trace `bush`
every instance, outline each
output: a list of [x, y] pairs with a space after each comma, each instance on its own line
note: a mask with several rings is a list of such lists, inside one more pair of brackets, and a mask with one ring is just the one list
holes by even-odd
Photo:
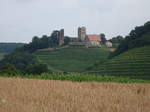
[[0, 74], [14, 75], [22, 74], [21, 73], [21, 72], [15, 68], [16, 67], [10, 64], [6, 64], [2, 66], [1, 66], [0, 70]]
[[48, 72], [48, 68], [46, 64], [42, 64], [40, 63], [38, 64], [32, 64], [28, 66], [27, 65], [26, 73], [29, 74], [36, 74], [40, 75], [40, 74]]

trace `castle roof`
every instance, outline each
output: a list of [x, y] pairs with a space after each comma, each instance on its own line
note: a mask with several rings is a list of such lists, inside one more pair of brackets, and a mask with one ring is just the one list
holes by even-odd
[[101, 41], [101, 39], [100, 35], [92, 34], [94, 35], [87, 35], [87, 38], [91, 41]]

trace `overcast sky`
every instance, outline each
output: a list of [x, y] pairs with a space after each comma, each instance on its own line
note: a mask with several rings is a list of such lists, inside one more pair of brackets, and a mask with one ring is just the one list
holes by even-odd
[[96, 34], [105, 33], [108, 38], [119, 35], [127, 35], [135, 26], [139, 25], [143, 25], [145, 22], [150, 20], [150, 0], [0, 0], [0, 42], [27, 42], [31, 41], [32, 37], [35, 36], [50, 35], [53, 30], [64, 28], [65, 30], [65, 35], [72, 36], [77, 36], [77, 28], [80, 26], [86, 26], [88, 34]]

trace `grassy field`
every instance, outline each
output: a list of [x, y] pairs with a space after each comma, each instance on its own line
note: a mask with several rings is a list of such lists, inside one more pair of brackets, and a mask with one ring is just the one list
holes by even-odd
[[49, 66], [50, 69], [58, 71], [73, 72], [83, 72], [87, 67], [91, 66], [95, 63], [97, 62], [101, 63], [102, 61], [106, 60], [109, 53], [109, 49], [107, 48], [101, 47], [103, 48], [94, 48], [76, 47], [69, 47], [69, 48], [58, 50], [50, 52], [36, 52], [35, 54], [39, 60], [45, 63]]
[[6, 53], [0, 53], [0, 60], [2, 60], [5, 54]]
[[38, 80], [30, 79], [8, 78], [0, 78], [0, 111], [3, 112], [150, 112], [150, 85], [148, 84], [127, 84], [111, 83], [81, 82], [83, 83], [74, 82], [60, 81]]
[[150, 80], [133, 79], [126, 77], [119, 77], [104, 75], [106, 76], [97, 75], [93, 75], [77, 74], [61, 75], [56, 75], [52, 74], [54, 75], [49, 74], [37, 75], [18, 75], [14, 76], [8, 75], [2, 75], [1, 73], [1, 77], [8, 77], [21, 78], [36, 79], [52, 80], [70, 81], [77, 82], [93, 82], [91, 81], [98, 82], [111, 82], [126, 83], [150, 83]]
[[126, 75], [130, 76], [131, 77], [133, 76], [141, 78], [150, 79], [150, 46], [146, 46], [141, 48], [136, 48], [122, 54], [121, 55], [114, 58], [110, 60], [109, 60], [103, 64], [99, 64], [98, 66], [93, 67], [92, 71], [90, 72], [92, 73], [94, 71], [100, 74], [107, 74], [111, 75], [120, 74], [121, 76]]

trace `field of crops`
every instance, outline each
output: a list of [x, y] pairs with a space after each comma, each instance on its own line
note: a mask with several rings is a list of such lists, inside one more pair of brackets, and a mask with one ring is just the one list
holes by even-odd
[[45, 63], [49, 66], [50, 69], [61, 71], [70, 72], [80, 72], [84, 71], [87, 67], [92, 66], [94, 63], [103, 61], [107, 59], [109, 53], [109, 49], [102, 47], [104, 48], [94, 48], [76, 47], [69, 47], [69, 48], [58, 50], [50, 52], [36, 52], [35, 54], [39, 60]]
[[98, 66], [93, 68], [93, 71], [96, 71], [97, 73], [104, 74], [110, 74], [112, 75], [119, 74], [123, 76], [123, 75], [127, 75], [132, 76], [132, 75], [136, 76], [140, 78], [141, 76], [141, 78], [150, 79], [150, 73], [149, 75], [150, 71], [150, 46], [146, 46], [141, 48], [136, 48], [129, 51], [108, 61], [103, 64], [99, 64]]
[[111, 83], [81, 82], [83, 83], [75, 82], [62, 81], [38, 80], [29, 79], [9, 78], [0, 78], [0, 112], [150, 112], [150, 85], [148, 84], [127, 84]]

